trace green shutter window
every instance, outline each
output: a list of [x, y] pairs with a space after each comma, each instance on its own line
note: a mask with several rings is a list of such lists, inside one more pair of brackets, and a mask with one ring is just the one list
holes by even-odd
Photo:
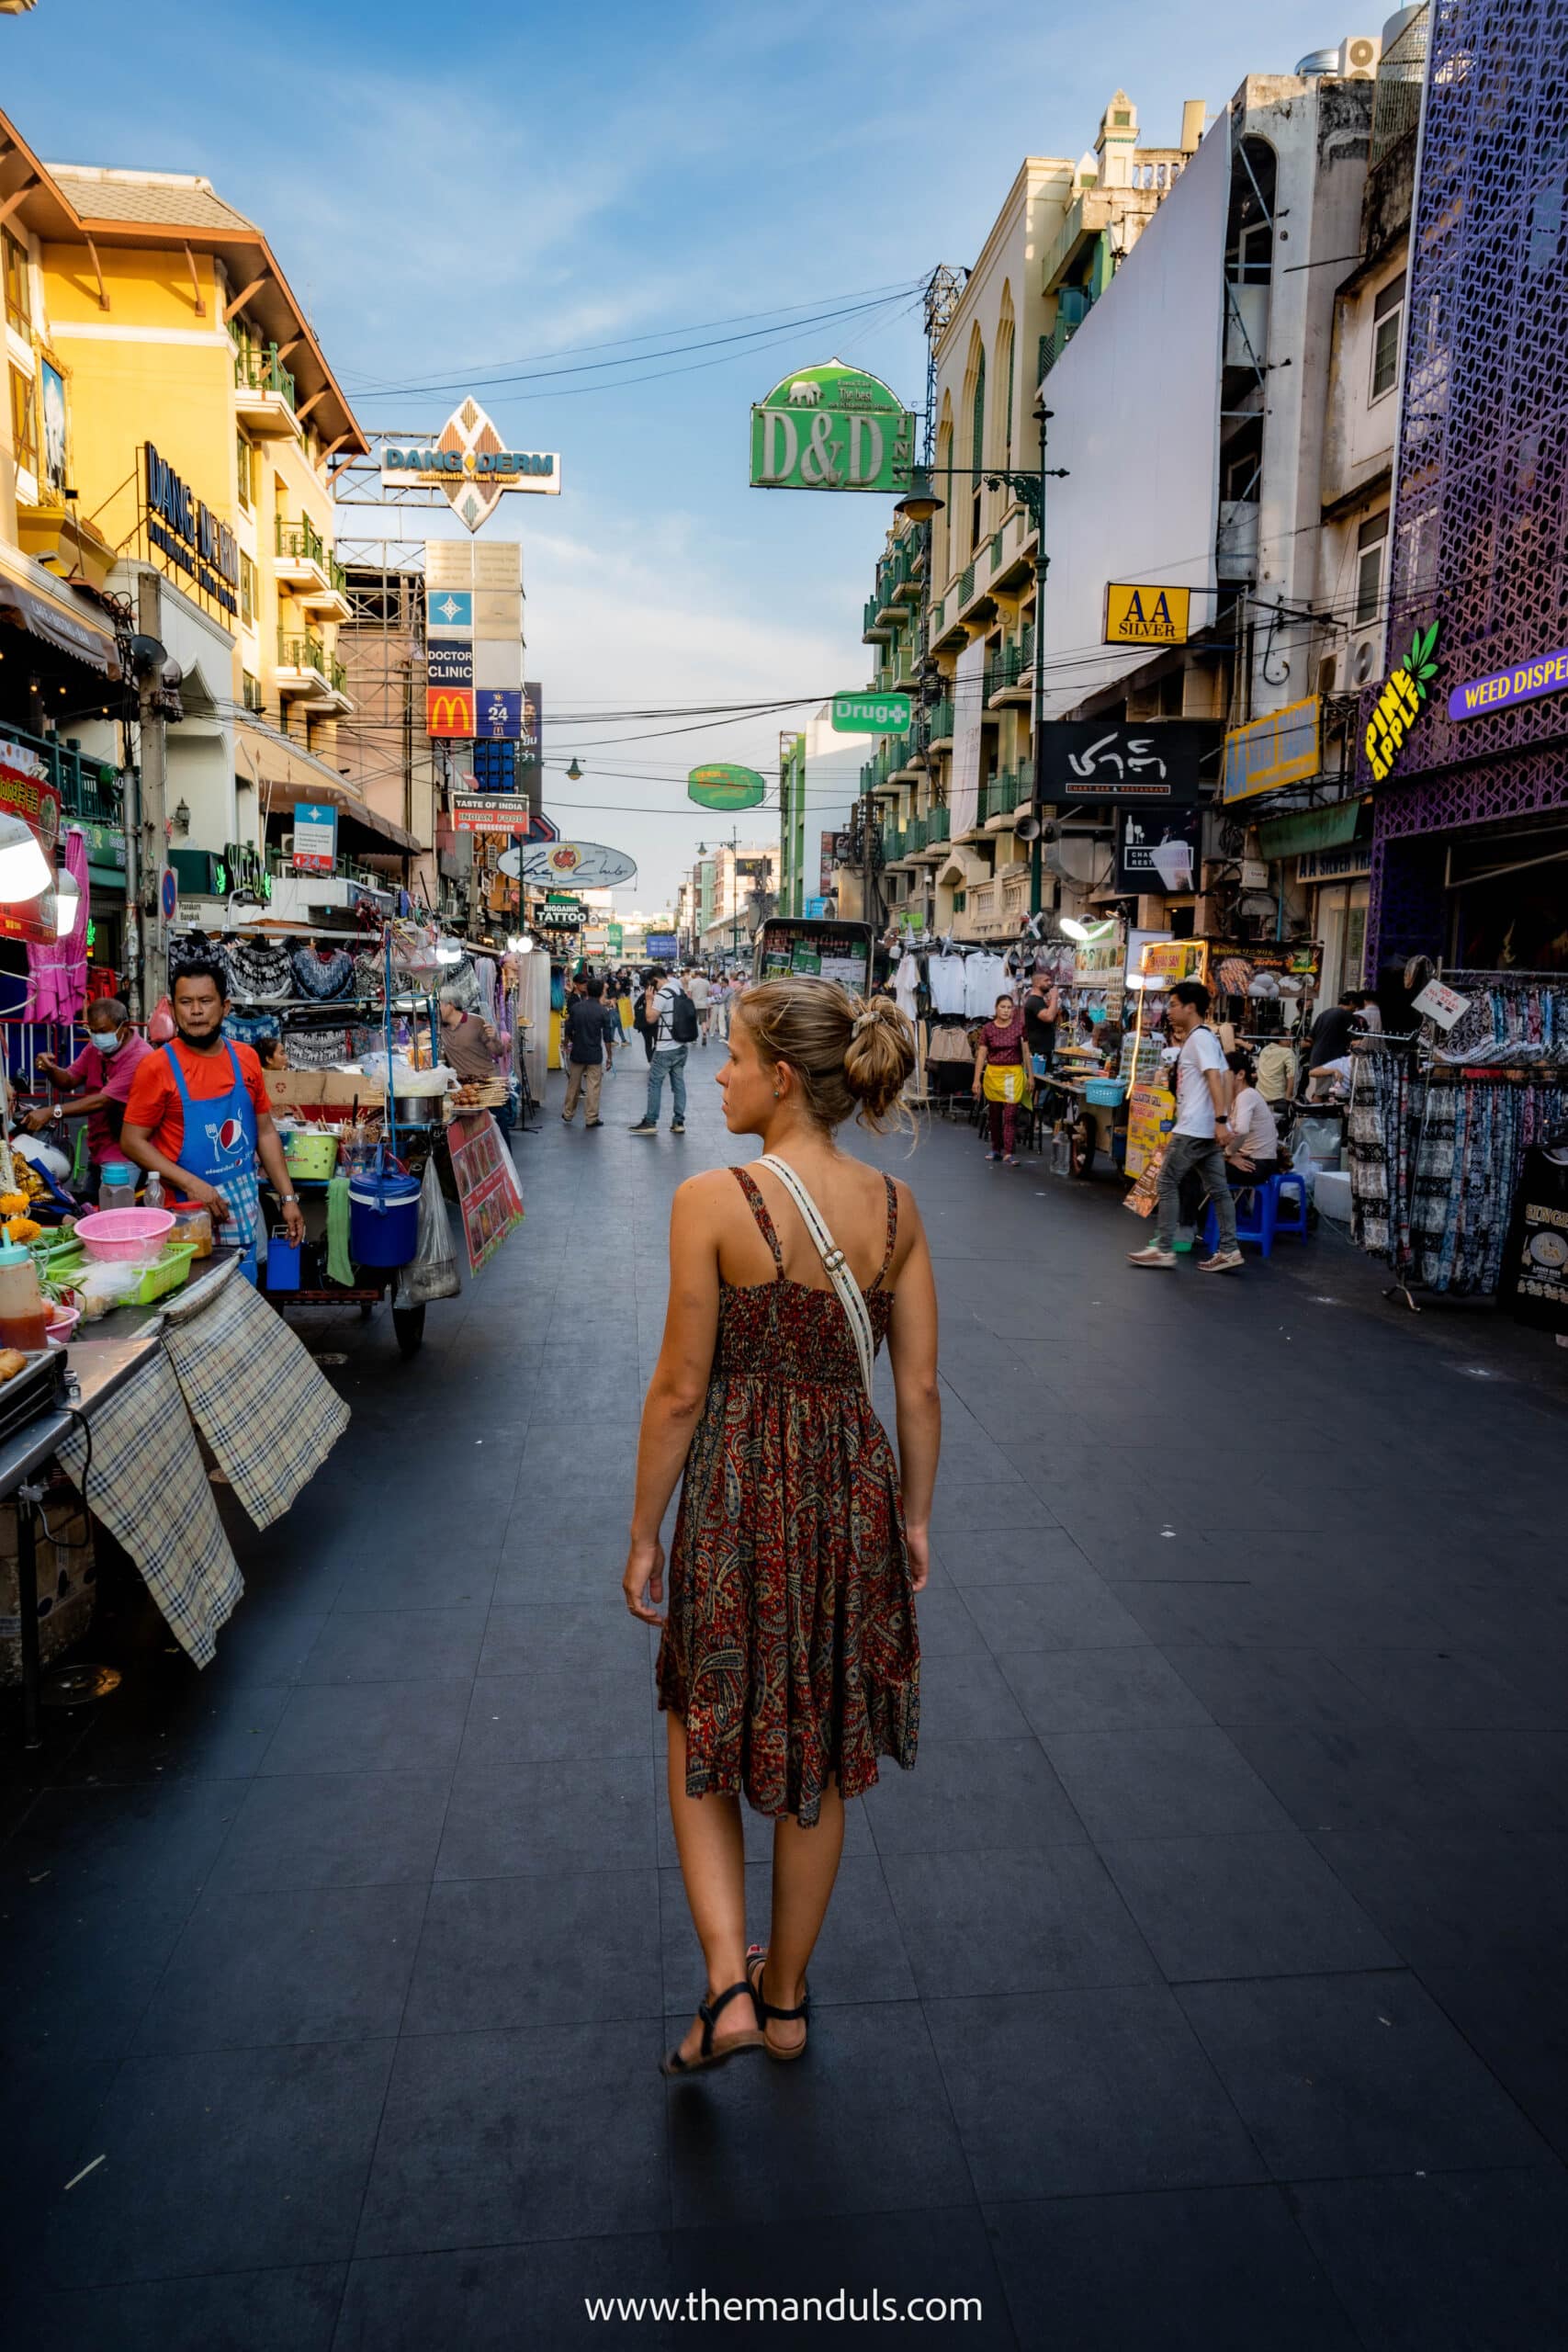
[[973, 435], [972, 466], [978, 468], [983, 464], [983, 428], [986, 389], [986, 362], [983, 349], [978, 359], [973, 411]]
[[1012, 444], [1014, 386], [1015, 335], [1010, 332], [1007, 347], [1007, 382], [1004, 437], [1007, 460], [1010, 466]]

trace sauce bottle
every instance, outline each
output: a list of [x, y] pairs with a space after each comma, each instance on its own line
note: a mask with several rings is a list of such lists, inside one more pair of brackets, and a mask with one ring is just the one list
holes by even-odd
[[39, 1294], [35, 1265], [30, 1252], [19, 1244], [0, 1242], [0, 1347], [37, 1352], [46, 1347], [49, 1312]]

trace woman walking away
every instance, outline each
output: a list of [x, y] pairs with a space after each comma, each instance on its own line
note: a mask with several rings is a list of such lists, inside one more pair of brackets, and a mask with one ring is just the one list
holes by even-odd
[[998, 995], [992, 1019], [981, 1030], [972, 1091], [978, 1100], [983, 1094], [989, 1110], [990, 1148], [986, 1158], [993, 1162], [1000, 1159], [1005, 1165], [1017, 1166], [1015, 1152], [1017, 1109], [1024, 1091], [1023, 1052], [1025, 1027], [1024, 1014], [1011, 995]]
[[[633, 1614], [664, 1627], [657, 1666], [660, 1705], [668, 1714], [668, 1791], [685, 1889], [705, 1957], [707, 1985], [694, 2021], [663, 2071], [687, 2075], [760, 2047], [779, 2061], [799, 2058], [807, 2045], [807, 1966], [830, 1899], [845, 1833], [844, 1804], [876, 1781], [880, 1756], [911, 1768], [919, 1732], [919, 1652], [911, 1595], [927, 1582], [929, 1519], [940, 1441], [935, 1288], [925, 1235], [909, 1189], [840, 1151], [833, 1136], [852, 1113], [882, 1129], [915, 1062], [913, 1031], [896, 1005], [852, 1003], [832, 981], [799, 977], [756, 985], [733, 1008], [728, 1059], [717, 1077], [730, 1133], [761, 1136], [762, 1158], [688, 1180], [673, 1197], [669, 1319], [643, 1413], [625, 1598]], [[747, 1943], [740, 1796], [774, 1821], [771, 1927], [766, 1946]], [[886, 1338], [897, 1395], [897, 1464], [871, 1401], [872, 1362]], [[683, 1468], [665, 1621], [661, 1522]]]

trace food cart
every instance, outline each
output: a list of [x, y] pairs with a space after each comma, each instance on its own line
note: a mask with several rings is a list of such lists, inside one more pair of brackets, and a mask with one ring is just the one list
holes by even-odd
[[875, 932], [870, 923], [829, 919], [773, 917], [763, 922], [755, 940], [752, 977], [759, 981], [795, 974], [822, 977], [838, 981], [849, 993], [868, 996], [874, 980]]

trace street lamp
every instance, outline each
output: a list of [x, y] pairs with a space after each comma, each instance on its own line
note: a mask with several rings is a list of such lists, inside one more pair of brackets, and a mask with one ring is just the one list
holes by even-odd
[[581, 779], [583, 772], [577, 758], [574, 756], [566, 773], [568, 780], [578, 781]]

